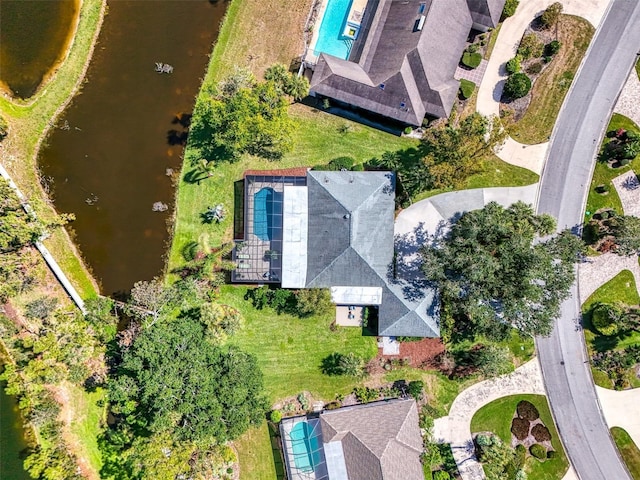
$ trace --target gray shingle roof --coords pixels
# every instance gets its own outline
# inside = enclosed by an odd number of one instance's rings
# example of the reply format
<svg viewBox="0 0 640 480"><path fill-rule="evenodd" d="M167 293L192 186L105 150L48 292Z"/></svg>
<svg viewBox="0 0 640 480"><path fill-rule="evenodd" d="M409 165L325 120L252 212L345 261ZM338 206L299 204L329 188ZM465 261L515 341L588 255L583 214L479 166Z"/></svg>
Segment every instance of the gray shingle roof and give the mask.
<svg viewBox="0 0 640 480"><path fill-rule="evenodd" d="M459 82L453 78L472 24L471 15L465 0L371 0L367 6L358 38L354 43L349 60L343 60L324 54L320 54L311 82L311 91L410 124L419 125L426 114L442 117L449 115L458 90ZM419 17L420 3L426 4L426 19L421 32L414 29Z"/></svg>
<svg viewBox="0 0 640 480"><path fill-rule="evenodd" d="M391 172L341 172L309 171L307 177L308 199L308 240L306 288L326 288L338 286L382 287L382 303L379 308L379 334L387 336L414 336L439 337L438 314L438 301L435 290L424 284L414 282L406 283L392 278L394 246L395 178Z"/></svg>
<svg viewBox="0 0 640 480"><path fill-rule="evenodd" d="M420 460L422 449L422 440L418 424L418 415L415 400L396 400L398 401L381 402L323 412L320 417L323 438L323 442L341 441L349 478L351 480L423 480L423 475Z"/></svg>
<svg viewBox="0 0 640 480"><path fill-rule="evenodd" d="M504 6L506 0L467 0L468 6L474 23L484 27L492 28L496 27L500 19Z"/></svg>

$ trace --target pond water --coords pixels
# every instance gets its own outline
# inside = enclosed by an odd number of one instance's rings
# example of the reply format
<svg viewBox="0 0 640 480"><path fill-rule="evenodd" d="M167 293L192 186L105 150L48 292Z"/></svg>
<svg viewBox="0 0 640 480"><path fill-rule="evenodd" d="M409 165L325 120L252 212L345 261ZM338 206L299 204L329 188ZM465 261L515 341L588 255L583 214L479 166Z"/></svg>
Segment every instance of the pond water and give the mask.
<svg viewBox="0 0 640 480"><path fill-rule="evenodd" d="M22 455L27 446L22 425L22 420L17 405L15 397L6 395L4 391L5 385L2 381L0 384L0 478L3 480L27 480L31 478L23 469L23 462Z"/></svg>
<svg viewBox="0 0 640 480"><path fill-rule="evenodd" d="M177 175L180 169L186 121L178 121L181 114L191 112L226 5L206 0L174 1L118 1L108 2L109 9L82 92L58 121L40 154L39 162L43 177L59 212L73 212L77 219L69 225L71 233L106 295L129 291L135 281L150 279L162 273L169 239L168 223L172 217L174 190L171 170ZM156 73L156 62L173 66L173 73ZM157 201L169 208L165 211L152 211Z"/></svg>
<svg viewBox="0 0 640 480"><path fill-rule="evenodd" d="M42 81L63 56L67 46L73 35L79 0L0 0L0 81L5 89L9 90L13 96L25 99L33 95Z"/></svg>

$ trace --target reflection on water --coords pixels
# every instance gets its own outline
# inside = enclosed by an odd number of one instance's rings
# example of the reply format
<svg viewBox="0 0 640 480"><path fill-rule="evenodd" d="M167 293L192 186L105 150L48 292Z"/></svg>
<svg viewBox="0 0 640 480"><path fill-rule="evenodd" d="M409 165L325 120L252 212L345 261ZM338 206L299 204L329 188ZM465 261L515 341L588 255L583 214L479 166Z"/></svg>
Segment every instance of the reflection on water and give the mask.
<svg viewBox="0 0 640 480"><path fill-rule="evenodd" d="M150 279L162 272L169 237L167 223L171 219L174 190L170 171L179 172L184 140L184 114L191 111L217 30L226 6L224 2L212 3L207 0L164 1L112 1L101 32L98 46L82 91L58 122L40 156L39 162L59 212L74 212L77 218L71 225L77 244L106 294L129 290L135 281ZM157 73L157 63L173 66L173 73Z"/></svg>
<svg viewBox="0 0 640 480"><path fill-rule="evenodd" d="M4 393L5 384L0 382L0 479L5 480L27 480L31 478L23 469L23 454L27 447L22 426L22 422L15 398Z"/></svg>
<svg viewBox="0 0 640 480"><path fill-rule="evenodd" d="M15 97L27 98L33 95L45 76L56 63L63 57L66 47L72 36L78 5L78 0L0 0L0 81L6 85Z"/></svg>

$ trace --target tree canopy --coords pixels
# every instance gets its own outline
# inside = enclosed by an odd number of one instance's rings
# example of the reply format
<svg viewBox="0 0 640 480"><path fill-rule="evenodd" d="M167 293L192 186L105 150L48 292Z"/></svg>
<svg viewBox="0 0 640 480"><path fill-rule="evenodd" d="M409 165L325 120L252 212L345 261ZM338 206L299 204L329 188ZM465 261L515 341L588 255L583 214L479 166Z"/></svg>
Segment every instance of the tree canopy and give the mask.
<svg viewBox="0 0 640 480"><path fill-rule="evenodd" d="M242 154L246 153L272 159L280 157L292 148L291 132L293 127L287 113L287 100L282 88L273 79L258 83L250 73L239 70L215 87L203 90L196 104L190 127L190 147L187 160L195 164L202 159L209 161L235 160Z"/></svg>
<svg viewBox="0 0 640 480"><path fill-rule="evenodd" d="M123 417L127 423L139 431L147 431L157 434L168 432L178 441L192 441L205 444L235 439L251 425L258 424L263 418L267 407L265 398L262 393L263 380L254 357L234 347L221 348L205 340L205 327L198 319L186 314L174 320L159 322L143 331L130 348L123 353L122 361L109 384L109 392L113 412Z"/></svg>
<svg viewBox="0 0 640 480"><path fill-rule="evenodd" d="M439 286L443 308L443 333L483 334L494 339L504 337L512 326L521 332L532 335L546 335L550 333L561 303L567 296L574 279L574 264L583 248L581 240L566 231L546 241L533 242L536 236L547 236L555 230L555 220L548 215L536 215L530 206L519 202L506 209L493 201L482 209L464 213L445 236L434 239L434 245L422 249L425 275Z"/></svg>

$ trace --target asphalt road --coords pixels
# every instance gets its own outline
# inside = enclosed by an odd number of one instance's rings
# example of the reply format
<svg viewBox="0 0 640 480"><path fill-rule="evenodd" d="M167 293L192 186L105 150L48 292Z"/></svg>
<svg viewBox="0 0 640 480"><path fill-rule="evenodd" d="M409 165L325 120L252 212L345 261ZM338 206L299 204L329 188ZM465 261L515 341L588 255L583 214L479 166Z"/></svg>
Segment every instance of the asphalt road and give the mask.
<svg viewBox="0 0 640 480"><path fill-rule="evenodd" d="M640 2L636 0L615 0L599 29L563 106L555 127L539 190L538 213L549 213L557 219L559 230L569 228L579 231L597 153L616 100L636 59L636 54L640 49ZM578 328L580 316L578 288L575 284L569 299L562 304L561 313L551 337L535 339L547 393L563 444L580 480L626 480L631 478L619 457L601 412L589 368L583 334Z"/></svg>

